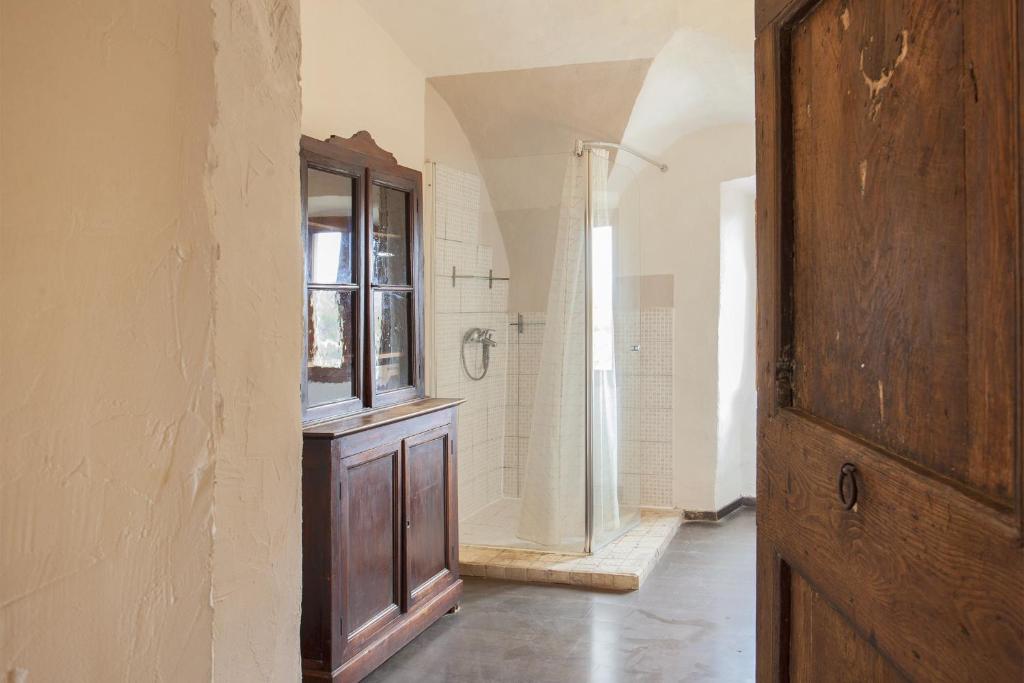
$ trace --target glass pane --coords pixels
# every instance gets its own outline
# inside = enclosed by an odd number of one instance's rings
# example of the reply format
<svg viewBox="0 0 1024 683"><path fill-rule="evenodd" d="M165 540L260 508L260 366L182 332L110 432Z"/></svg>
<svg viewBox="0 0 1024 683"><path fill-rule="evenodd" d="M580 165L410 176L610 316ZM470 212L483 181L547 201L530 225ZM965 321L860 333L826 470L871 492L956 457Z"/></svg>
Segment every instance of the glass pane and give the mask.
<svg viewBox="0 0 1024 683"><path fill-rule="evenodd" d="M411 293L381 292L374 292L374 339L377 362L375 370L375 380L377 393L412 386L410 357L411 337L410 323Z"/></svg>
<svg viewBox="0 0 1024 683"><path fill-rule="evenodd" d="M408 258L407 194L402 191L373 184L371 198L373 230L372 239L373 284L385 285L409 285Z"/></svg>
<svg viewBox="0 0 1024 683"><path fill-rule="evenodd" d="M590 154L591 223L590 227L591 291L592 426L591 443L593 522L592 550L596 550L625 532L640 520L639 464L645 449L656 450L656 443L640 443L635 424L641 400L639 388L652 386L641 375L641 345L639 192L642 187L620 154L612 171L607 152L593 150ZM649 392L644 396L651 408L662 408ZM649 429L642 437L655 441L660 435Z"/></svg>
<svg viewBox="0 0 1024 683"><path fill-rule="evenodd" d="M324 290L309 290L308 300L307 403L309 407L340 401L355 396L359 385L353 371L355 348L354 327L355 293L350 291Z"/></svg>
<svg viewBox="0 0 1024 683"><path fill-rule="evenodd" d="M354 283L354 234L352 222L355 179L309 167L307 187L308 250L309 282L317 284Z"/></svg>

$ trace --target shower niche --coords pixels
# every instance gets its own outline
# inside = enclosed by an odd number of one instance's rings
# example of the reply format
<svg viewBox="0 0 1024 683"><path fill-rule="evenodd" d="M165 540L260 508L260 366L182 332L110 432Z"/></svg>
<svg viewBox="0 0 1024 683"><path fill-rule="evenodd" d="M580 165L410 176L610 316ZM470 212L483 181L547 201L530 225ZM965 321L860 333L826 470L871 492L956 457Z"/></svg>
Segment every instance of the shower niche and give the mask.
<svg viewBox="0 0 1024 683"><path fill-rule="evenodd" d="M325 141L301 138L302 227L305 249L306 346L301 379L304 429L302 462L303 580L300 638L304 680L358 681L446 612L456 607L462 595L457 536L456 408L461 400L426 398L424 388L424 303L420 172L402 167L364 131L350 138L333 137Z"/></svg>
<svg viewBox="0 0 1024 683"><path fill-rule="evenodd" d="M488 161L501 196L490 200L501 210L502 231L508 235L541 235L548 242L530 244L529 271L512 272L510 283L496 282L489 262L480 258L475 223L480 221L480 178L434 164L435 259L434 350L438 391L467 397L459 421L471 444L460 486L464 504L459 528L462 545L575 554L590 554L629 531L641 518L639 474L641 329L638 166L621 163L625 154L614 157L600 144L582 143L564 153ZM513 311L507 302L518 286L527 288L537 308ZM487 328L493 328L497 348L480 341ZM456 282L455 273L468 275Z"/></svg>

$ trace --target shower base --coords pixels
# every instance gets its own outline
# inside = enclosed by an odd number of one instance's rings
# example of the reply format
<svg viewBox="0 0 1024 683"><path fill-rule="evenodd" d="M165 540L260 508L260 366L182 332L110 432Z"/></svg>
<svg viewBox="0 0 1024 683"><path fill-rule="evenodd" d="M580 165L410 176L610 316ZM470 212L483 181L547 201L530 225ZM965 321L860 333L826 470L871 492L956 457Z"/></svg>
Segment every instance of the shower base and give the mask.
<svg viewBox="0 0 1024 683"><path fill-rule="evenodd" d="M501 498L459 522L459 530L460 544L496 547L512 549L523 549L575 554L583 555L584 540L583 536L566 538L564 544L540 547L536 543L519 538L516 533L521 502L519 498Z"/></svg>
<svg viewBox="0 0 1024 683"><path fill-rule="evenodd" d="M582 537L568 551L555 548L535 550L536 545L515 537L515 525L518 518L519 499L500 499L460 522L460 570L463 575L539 583L555 583L616 590L636 590L652 571L682 522L681 512L654 508L639 510L640 519L637 523L590 555L577 552L582 546Z"/></svg>

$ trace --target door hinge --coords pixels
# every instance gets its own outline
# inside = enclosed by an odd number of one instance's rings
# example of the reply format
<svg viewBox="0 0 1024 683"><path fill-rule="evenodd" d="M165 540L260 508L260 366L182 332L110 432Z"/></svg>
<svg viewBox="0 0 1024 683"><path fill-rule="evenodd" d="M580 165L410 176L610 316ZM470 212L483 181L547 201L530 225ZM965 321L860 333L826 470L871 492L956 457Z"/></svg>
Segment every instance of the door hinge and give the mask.
<svg viewBox="0 0 1024 683"><path fill-rule="evenodd" d="M781 358L776 361L775 370L775 375L778 401L781 406L791 406L793 403L793 395L794 361L787 359Z"/></svg>
<svg viewBox="0 0 1024 683"><path fill-rule="evenodd" d="M343 499L343 489L342 482L338 482L338 495L339 499Z"/></svg>

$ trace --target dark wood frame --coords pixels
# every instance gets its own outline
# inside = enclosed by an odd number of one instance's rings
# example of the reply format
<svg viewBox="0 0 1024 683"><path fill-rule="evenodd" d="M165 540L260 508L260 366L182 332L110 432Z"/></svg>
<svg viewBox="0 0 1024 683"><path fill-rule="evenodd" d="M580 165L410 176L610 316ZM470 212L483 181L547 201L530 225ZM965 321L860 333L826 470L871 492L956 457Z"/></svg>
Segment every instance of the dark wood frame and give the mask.
<svg viewBox="0 0 1024 683"><path fill-rule="evenodd" d="M314 407L308 406L308 384L310 377L307 363L309 338L308 312L304 315L306 328L306 349L303 354L301 388L304 424L314 424L366 410L384 408L424 397L424 267L422 229L422 177L420 172L400 166L394 156L379 147L367 131L361 131L349 138L333 136L323 141L303 135L300 144L300 167L302 206L302 229L305 265L304 309L308 304L308 291L313 288L356 292L353 337L356 341L352 372L353 398ZM322 171L339 174L355 179L352 218L354 260L354 285L313 285L309 284L308 241L309 224L307 203L308 171L311 167ZM374 184L403 191L407 198L406 215L408 235L407 254L407 269L409 280L407 285L375 285L372 280L371 192ZM375 373L377 354L372 333L376 291L410 293L409 328L409 359L410 385L385 392L377 392Z"/></svg>
<svg viewBox="0 0 1024 683"><path fill-rule="evenodd" d="M365 172L358 159L350 158L342 154L329 155L314 149L307 149L303 143L303 150L300 160L300 178L302 203L301 224L304 259L304 284L303 301L305 333L301 380L301 392L304 422L311 423L356 412L364 407L366 386L363 380L362 371L365 355L363 327L363 312L365 304L365 259L363 255L362 241L365 234ZM355 292L353 305L355 350L352 369L353 397L341 401L310 407L308 403L308 384L309 380L308 357L311 332L308 326L309 314L307 310L310 289L333 290ZM351 178L354 182L352 214L353 249L353 285L310 285L309 241L309 223L307 199L308 187L308 174L310 168Z"/></svg>
<svg viewBox="0 0 1024 683"><path fill-rule="evenodd" d="M409 281L407 285L377 284L372 281L371 239L369 233L372 227L369 217L367 221L367 234L365 258L367 263L367 288L366 317L368 331L372 324L375 302L374 293L406 293L411 294L408 325L410 332L410 349L409 368L411 385L379 393L376 389L376 379L374 375L377 361L377 351L372 335L369 341L365 380L371 389L369 407L376 408L407 402L423 396L423 332L424 328L423 269L420 185L419 174L414 172L416 177L372 168L368 172L366 206L371 207L370 197L374 185L406 192L406 215L408 233L407 260L406 264Z"/></svg>

